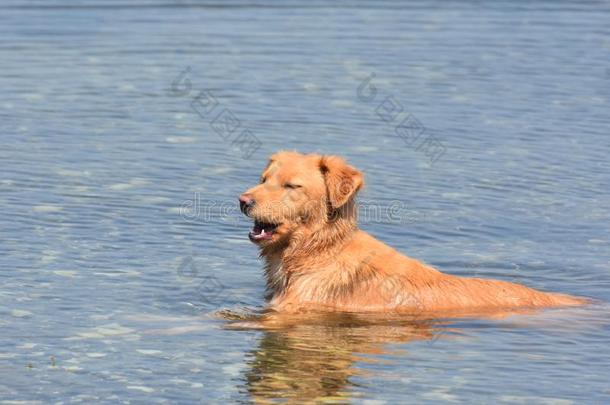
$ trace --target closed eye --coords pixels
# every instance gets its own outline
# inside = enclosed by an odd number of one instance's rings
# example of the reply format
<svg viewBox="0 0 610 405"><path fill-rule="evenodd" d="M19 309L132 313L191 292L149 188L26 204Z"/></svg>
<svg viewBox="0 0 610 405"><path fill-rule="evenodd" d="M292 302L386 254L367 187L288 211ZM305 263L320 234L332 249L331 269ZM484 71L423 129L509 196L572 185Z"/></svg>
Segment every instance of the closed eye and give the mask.
<svg viewBox="0 0 610 405"><path fill-rule="evenodd" d="M283 186L286 188L291 189L296 189L302 187L302 186L297 184L291 183L287 183Z"/></svg>

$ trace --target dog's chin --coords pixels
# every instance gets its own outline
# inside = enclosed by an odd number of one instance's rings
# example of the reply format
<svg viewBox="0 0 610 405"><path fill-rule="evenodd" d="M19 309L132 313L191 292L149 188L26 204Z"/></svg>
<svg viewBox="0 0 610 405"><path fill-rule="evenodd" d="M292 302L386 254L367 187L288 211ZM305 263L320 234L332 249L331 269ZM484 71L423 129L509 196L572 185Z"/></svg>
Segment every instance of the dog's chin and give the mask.
<svg viewBox="0 0 610 405"><path fill-rule="evenodd" d="M254 243L262 246L271 244L278 241L281 237L281 223L276 223L263 220L259 220L255 219L253 226L248 235L250 240Z"/></svg>

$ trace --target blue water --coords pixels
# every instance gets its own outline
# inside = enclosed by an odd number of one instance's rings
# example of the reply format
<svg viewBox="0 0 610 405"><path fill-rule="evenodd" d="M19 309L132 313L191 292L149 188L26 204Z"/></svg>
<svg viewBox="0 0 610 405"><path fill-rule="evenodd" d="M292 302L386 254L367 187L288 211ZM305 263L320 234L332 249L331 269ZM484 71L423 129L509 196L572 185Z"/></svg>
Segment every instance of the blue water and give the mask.
<svg viewBox="0 0 610 405"><path fill-rule="evenodd" d="M606 2L351 2L247 2L7 0L0 3L0 285L0 400L51 403L240 403L293 400L344 403L499 403L598 404L610 402L610 231L610 5ZM363 216L362 228L401 251L453 274L504 279L543 289L592 297L597 303L587 308L549 311L500 319L467 319L369 325L336 320L271 331L230 328L230 321L258 311L264 306L261 264L246 235L250 224L236 210L236 196L256 182L268 155L281 148L341 154L367 175L361 201L380 214Z"/></svg>

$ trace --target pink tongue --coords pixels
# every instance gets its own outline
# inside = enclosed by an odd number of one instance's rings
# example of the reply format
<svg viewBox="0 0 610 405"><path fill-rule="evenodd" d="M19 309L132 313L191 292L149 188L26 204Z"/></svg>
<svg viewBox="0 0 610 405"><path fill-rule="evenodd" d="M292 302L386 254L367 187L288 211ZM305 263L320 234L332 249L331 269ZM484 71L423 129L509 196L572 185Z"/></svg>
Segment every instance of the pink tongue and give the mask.
<svg viewBox="0 0 610 405"><path fill-rule="evenodd" d="M256 239L262 239L269 238L271 237L273 232L271 231L265 231L264 227L258 224L254 226L252 231L253 235Z"/></svg>

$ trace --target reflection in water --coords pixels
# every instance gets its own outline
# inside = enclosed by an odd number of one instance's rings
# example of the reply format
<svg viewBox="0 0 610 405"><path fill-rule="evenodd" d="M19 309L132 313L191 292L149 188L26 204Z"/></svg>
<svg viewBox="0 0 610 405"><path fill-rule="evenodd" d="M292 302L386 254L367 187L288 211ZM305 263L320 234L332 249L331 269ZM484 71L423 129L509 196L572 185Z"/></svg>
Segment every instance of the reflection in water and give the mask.
<svg viewBox="0 0 610 405"><path fill-rule="evenodd" d="M321 345L321 341L315 342L293 336L289 333L275 332L267 332L261 340L258 349L252 352L253 358L249 363L249 370L246 375L248 391L254 399L291 398L314 400L336 398L343 398L348 395L345 389L351 384L349 378L357 372L352 366L354 358L354 354L348 345L343 346L338 343L343 339L338 339L325 346Z"/></svg>
<svg viewBox="0 0 610 405"><path fill-rule="evenodd" d="M320 401L334 401L343 402L350 397L350 388L355 384L350 378L363 372L354 366L355 361L364 361L361 355L389 353L383 344L435 339L446 329L442 327L443 321L412 319L370 319L348 314L339 314L319 315L287 319L266 320L264 333L256 349L251 352L247 370L244 377L247 391L255 402L266 402L279 400ZM231 328L255 327L254 324L235 323Z"/></svg>
<svg viewBox="0 0 610 405"><path fill-rule="evenodd" d="M421 341L433 342L438 339L461 336L461 330L455 327L459 320L470 319L503 319L516 314L522 315L538 313L536 309L521 308L516 309L469 312L457 312L398 314L312 313L298 315L269 312L257 316L231 313L218 313L225 318L233 321L225 327L232 329L260 329L264 331L258 346L251 351L244 376L245 388L255 402L264 403L280 400L306 402L344 402L352 396L354 383L351 378L364 372L355 366L356 362L376 362L366 355L394 354L388 349L388 344Z"/></svg>
<svg viewBox="0 0 610 405"><path fill-rule="evenodd" d="M256 331L225 331L218 327L229 323L207 316L212 309L262 304L261 267L246 233L251 224L234 209L225 210L245 185L255 181L267 155L282 148L343 154L368 173L367 208L373 219L363 226L380 240L455 275L513 280L529 286L610 300L610 142L609 3L600 1L377 2L156 0L4 0L0 2L0 89L0 382L0 401L19 403L203 403L243 403L277 398L350 396L372 398L385 403L428 403L448 398L458 403L610 403L610 307L554 312L502 322L399 323L320 325L299 324ZM395 128L411 115L428 128L419 139L433 134L448 150L432 167L423 151L407 145ZM247 160L231 142L241 134L247 128L265 144ZM227 139L219 136L209 124L227 108L241 124ZM203 118L193 109L192 100L208 89L220 104ZM190 65L191 96L174 96L170 91L173 80ZM370 74L378 94L369 103L358 98L358 85ZM405 109L390 122L381 120L383 100ZM193 220L179 208L196 194L202 196ZM178 270L189 255L196 261L197 275ZM401 347L410 353L365 354ZM459 328L467 338L453 338L448 328Z"/></svg>
<svg viewBox="0 0 610 405"><path fill-rule="evenodd" d="M372 379L383 378L380 366L399 376L419 375L416 370L432 368L443 369L446 358L464 362L470 356L473 366L494 356L502 357L501 365L509 372L522 369L522 362L534 358L547 364L558 361L554 347L546 345L551 335L559 341L569 341L579 335L596 336L608 328L610 322L608 305L596 302L590 306L544 310L523 308L510 310L481 312L445 312L410 314L386 314L326 313L284 314L246 309L227 309L203 316L175 318L140 316L128 318L130 322L158 323L161 327L142 331L142 336L171 336L175 341L177 336L191 335L195 341L203 341L215 329L205 319L221 319L221 328L236 331L261 331L260 338L252 347L248 341L244 368L235 389L241 396L246 396L254 403L296 402L301 403L344 403L384 387L373 386ZM498 341L498 348L479 356L471 350L474 337L478 340L483 333L489 341ZM464 358L456 357L455 347L465 348L469 355ZM409 391L417 392L419 381L409 382ZM523 334L536 337L533 343L524 344ZM410 346L411 341L430 345L436 341L439 349L421 344ZM438 395L430 389L439 387L424 386L425 394ZM178 359L183 357L179 354L170 358L173 363L183 365ZM193 363L187 361L185 366L190 372ZM220 352L225 361L231 361L224 352ZM195 356L190 360L202 360ZM210 383L206 376L206 386Z"/></svg>

